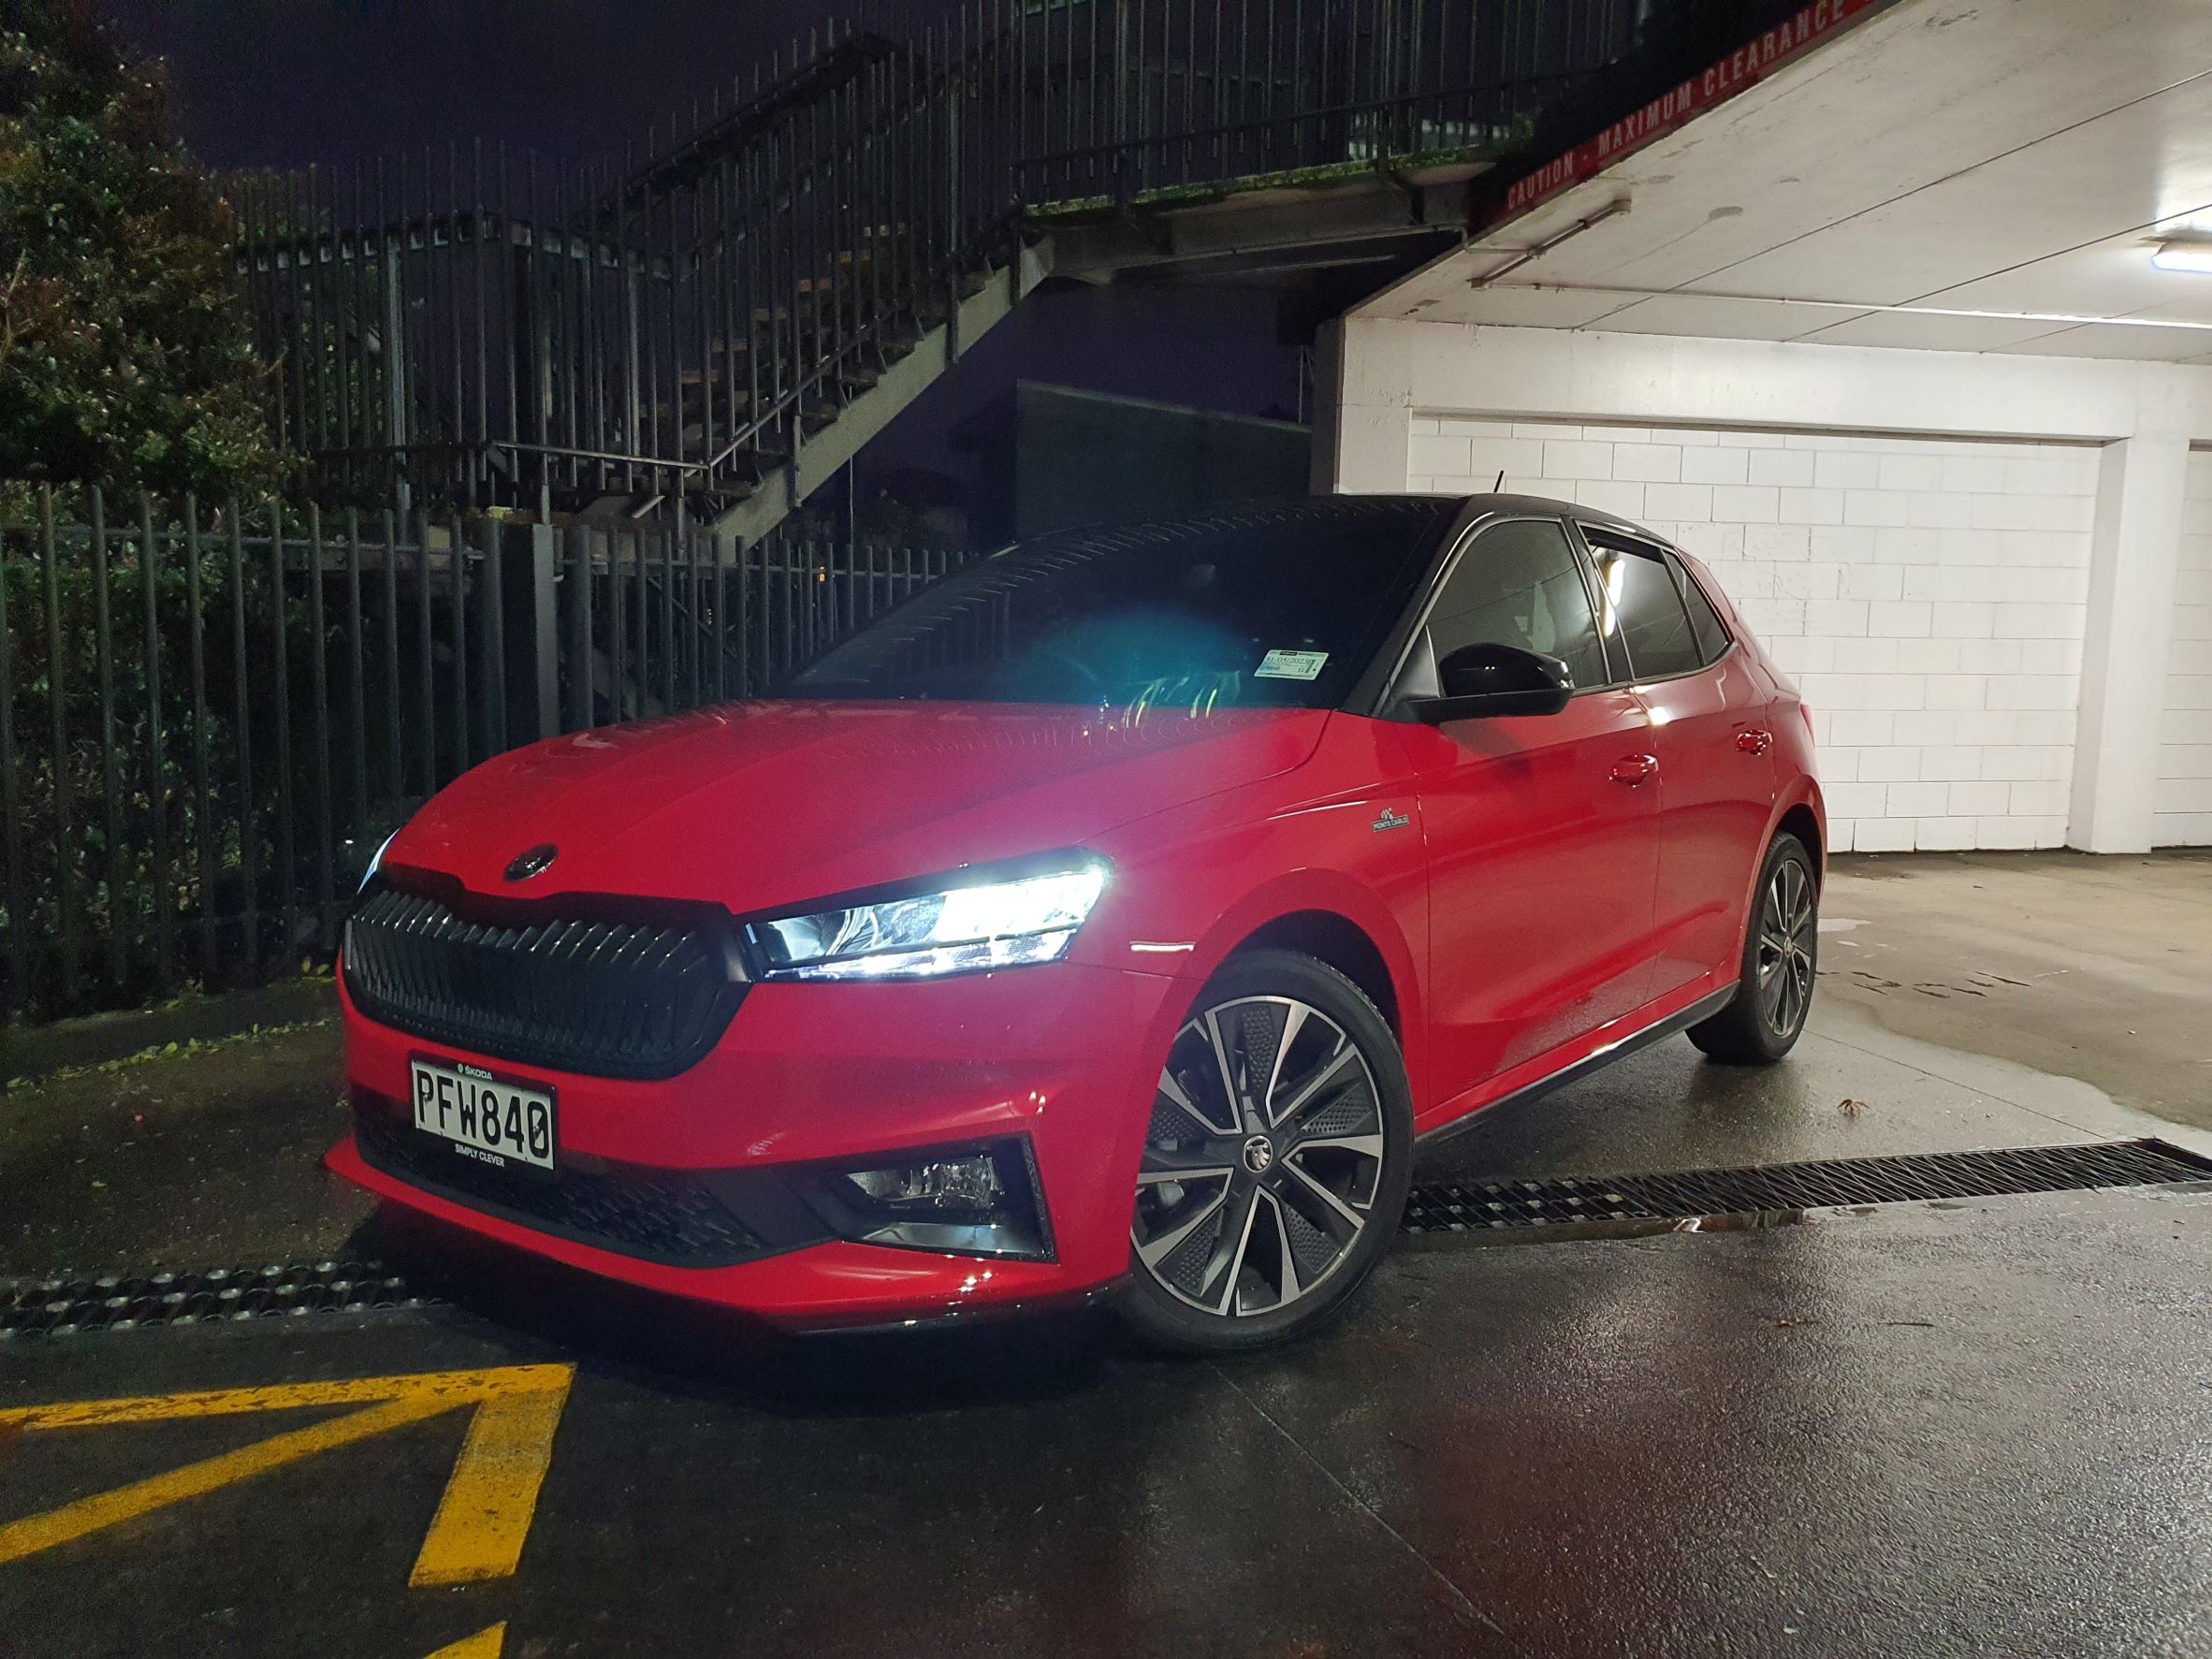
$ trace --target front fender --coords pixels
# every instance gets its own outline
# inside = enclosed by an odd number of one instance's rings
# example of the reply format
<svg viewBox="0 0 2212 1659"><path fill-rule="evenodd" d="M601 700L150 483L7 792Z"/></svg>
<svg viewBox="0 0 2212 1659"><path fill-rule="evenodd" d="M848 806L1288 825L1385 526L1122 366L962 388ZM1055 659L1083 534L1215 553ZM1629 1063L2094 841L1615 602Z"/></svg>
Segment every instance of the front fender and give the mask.
<svg viewBox="0 0 2212 1659"><path fill-rule="evenodd" d="M1122 955L1120 965L1160 973L1179 982L1179 993L1164 999L1162 1027L1146 1038L1162 1056L1201 987L1240 946L1271 924L1310 911L1348 921L1372 943L1389 973L1409 1078L1418 1104L1427 1099L1426 1015L1420 968L1427 949L1428 906L1425 856L1411 783L1390 780L1361 785L1318 801L1310 799L1255 817L1241 817L1230 802L1163 837L1157 819L1122 844L1101 848L1115 863L1117 898L1098 948Z"/></svg>

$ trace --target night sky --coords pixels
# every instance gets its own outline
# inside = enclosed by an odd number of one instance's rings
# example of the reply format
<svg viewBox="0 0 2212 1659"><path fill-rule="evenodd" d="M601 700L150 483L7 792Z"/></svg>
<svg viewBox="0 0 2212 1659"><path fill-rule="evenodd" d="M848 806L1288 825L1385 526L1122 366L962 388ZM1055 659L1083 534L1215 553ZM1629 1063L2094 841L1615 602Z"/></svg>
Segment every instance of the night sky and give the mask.
<svg viewBox="0 0 2212 1659"><path fill-rule="evenodd" d="M611 155L732 84L776 52L787 64L793 37L855 12L833 0L109 0L125 41L167 61L182 135L201 161L217 169L330 166L483 138L576 162ZM1009 392L1016 377L1241 414L1286 414L1296 399L1296 352L1275 343L1273 297L1241 290L1113 286L1050 291L1031 300L909 411L867 454L869 473L917 467L959 474L968 466L943 441L950 426ZM869 0L869 20L889 34L951 10L945 0Z"/></svg>
<svg viewBox="0 0 2212 1659"><path fill-rule="evenodd" d="M826 0L110 0L110 11L129 42L167 61L185 141L209 165L223 169L353 161L450 141L503 140L578 162L614 153L733 83L799 36L853 9ZM893 14L932 10L920 1Z"/></svg>

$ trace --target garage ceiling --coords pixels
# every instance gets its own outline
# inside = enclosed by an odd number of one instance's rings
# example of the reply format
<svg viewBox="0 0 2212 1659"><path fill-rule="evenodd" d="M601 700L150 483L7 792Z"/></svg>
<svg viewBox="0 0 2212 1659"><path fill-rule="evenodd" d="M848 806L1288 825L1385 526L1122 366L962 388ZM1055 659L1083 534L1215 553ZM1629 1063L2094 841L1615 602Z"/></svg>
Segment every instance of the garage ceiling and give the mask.
<svg viewBox="0 0 2212 1659"><path fill-rule="evenodd" d="M2160 237L2212 234L2212 3L2196 0L1903 0L1841 37L1573 189L1453 252L1360 307L1360 314L1612 331L2212 363L2212 275L2158 270L2149 257ZM1505 270L1522 253L1623 199L1630 209L1568 236L1553 250Z"/></svg>

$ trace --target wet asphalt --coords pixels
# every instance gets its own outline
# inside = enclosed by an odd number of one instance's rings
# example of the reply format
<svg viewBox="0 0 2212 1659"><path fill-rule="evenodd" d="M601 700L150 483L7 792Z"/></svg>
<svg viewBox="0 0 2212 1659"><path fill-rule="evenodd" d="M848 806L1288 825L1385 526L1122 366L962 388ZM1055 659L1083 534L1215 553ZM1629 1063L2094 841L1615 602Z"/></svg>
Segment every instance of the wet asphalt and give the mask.
<svg viewBox="0 0 2212 1659"><path fill-rule="evenodd" d="M35 1093L0 1150L0 1272L205 1262L374 1247L455 1295L446 1307L0 1343L0 1655L482 1654L2212 1654L2212 1191L2195 1187L1881 1207L1765 1229L1505 1244L1448 1238L1401 1243L1341 1323L1307 1344L1220 1363L1164 1360L1136 1349L1099 1313L899 1337L792 1341L371 1220L312 1166L330 1117L327 1048L291 1037L223 1061L226 1081L194 1107L150 1085L104 1167L91 1097ZM1894 1031L1838 997L1786 1066L1761 1073L1710 1067L1679 1039L1427 1153L1422 1177L1637 1171L2157 1134L2207 1151L2203 1132L2141 1116L2094 1086ZM5 1414L50 1403L548 1363L575 1367L512 1574L450 1588L409 1585L471 1419L461 1411L402 1425L8 1559L8 1525L342 1415L333 1407L25 1431ZM115 1198L87 1218L88 1182ZM197 1142L204 1169L168 1155Z"/></svg>
<svg viewBox="0 0 2212 1659"><path fill-rule="evenodd" d="M512 1653L1151 1654L2201 1653L2212 1650L2212 1482L2205 1340L2212 1199L2172 1193L1909 1208L1762 1231L1507 1247L1435 1244L1395 1252L1346 1322L1306 1346L1226 1363L1169 1362L1132 1352L1102 1320L762 1352L735 1332L626 1329L623 1317L493 1322L458 1309L65 1339L4 1361L8 1404L572 1360L579 1368L516 1576L457 1589L409 1589L409 1570L460 1441L461 1422L442 1418L304 1461L0 1567L0 1624L14 1654L425 1654L504 1621ZM5 1450L8 1513L36 1512L265 1435L258 1420L72 1429L21 1437Z"/></svg>

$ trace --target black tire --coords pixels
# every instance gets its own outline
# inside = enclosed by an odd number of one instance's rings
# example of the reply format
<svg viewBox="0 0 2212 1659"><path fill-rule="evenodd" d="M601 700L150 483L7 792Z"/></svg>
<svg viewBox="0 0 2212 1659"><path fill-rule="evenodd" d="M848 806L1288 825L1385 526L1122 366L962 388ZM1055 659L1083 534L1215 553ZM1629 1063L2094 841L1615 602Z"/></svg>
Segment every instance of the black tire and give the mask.
<svg viewBox="0 0 2212 1659"><path fill-rule="evenodd" d="M1249 1349L1305 1334L1337 1313L1372 1270L1397 1230L1408 1189L1413 1152L1412 1103L1398 1043L1375 1005L1349 979L1317 959L1288 951L1265 950L1232 958L1199 994L1166 1058L1148 1118L1144 1157L1132 1214L1131 1284L1118 1304L1125 1318L1150 1342L1178 1352L1214 1354Z"/></svg>
<svg viewBox="0 0 2212 1659"><path fill-rule="evenodd" d="M1812 856L1797 836L1779 834L1769 847L1754 888L1736 997L1723 1011L1687 1029L1691 1041L1710 1058L1726 1064L1759 1065L1775 1063L1788 1054L1802 1033L1813 994L1817 966L1818 881Z"/></svg>

